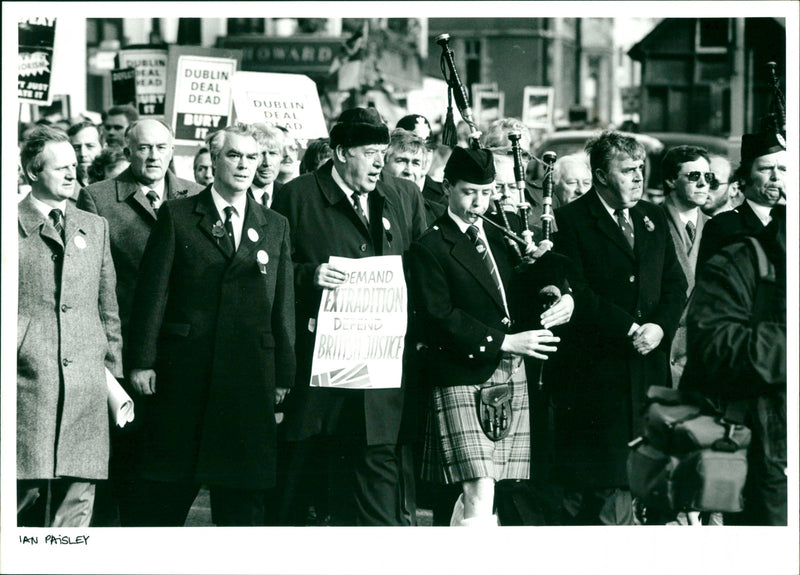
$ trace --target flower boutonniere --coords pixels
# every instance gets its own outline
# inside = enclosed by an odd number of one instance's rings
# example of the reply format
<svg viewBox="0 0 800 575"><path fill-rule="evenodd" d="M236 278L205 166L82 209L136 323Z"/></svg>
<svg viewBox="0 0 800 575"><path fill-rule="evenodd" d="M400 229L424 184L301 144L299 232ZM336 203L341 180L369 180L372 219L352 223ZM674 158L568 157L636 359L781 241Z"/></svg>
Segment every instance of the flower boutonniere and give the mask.
<svg viewBox="0 0 800 575"><path fill-rule="evenodd" d="M650 232L654 231L655 227L653 223L649 218L649 217L645 216L643 220L644 225L646 230Z"/></svg>
<svg viewBox="0 0 800 575"><path fill-rule="evenodd" d="M186 196L188 192L188 190L178 190L174 191L173 196L176 198L181 198Z"/></svg>
<svg viewBox="0 0 800 575"><path fill-rule="evenodd" d="M223 237L226 233L222 223L219 219L212 227L212 235L218 240Z"/></svg>

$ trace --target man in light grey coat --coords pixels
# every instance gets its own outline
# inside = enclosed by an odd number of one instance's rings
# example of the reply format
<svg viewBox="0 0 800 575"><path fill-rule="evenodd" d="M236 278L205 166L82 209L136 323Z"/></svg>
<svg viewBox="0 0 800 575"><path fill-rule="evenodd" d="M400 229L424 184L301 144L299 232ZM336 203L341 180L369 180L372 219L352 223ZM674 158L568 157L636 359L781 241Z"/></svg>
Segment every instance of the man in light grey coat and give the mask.
<svg viewBox="0 0 800 575"><path fill-rule="evenodd" d="M18 205L19 277L17 344L17 470L18 522L19 526L88 527L93 511L95 482L107 478L109 454L109 419L107 403L106 369L118 378L122 375L120 327L107 222L103 218L81 211L68 201L75 187L76 156L66 136L45 126L33 132L21 153L22 166L32 190Z"/></svg>
<svg viewBox="0 0 800 575"><path fill-rule="evenodd" d="M666 216L679 264L687 280L687 297L693 291L695 280L695 272L701 239L705 224L710 218L700 210L708 200L709 188L714 176L710 169L709 156L705 149L695 146L684 145L670 148L662 160L663 183L665 195L665 201L661 206ZM686 319L684 310L670 350L670 366L673 388L678 386L686 362Z"/></svg>

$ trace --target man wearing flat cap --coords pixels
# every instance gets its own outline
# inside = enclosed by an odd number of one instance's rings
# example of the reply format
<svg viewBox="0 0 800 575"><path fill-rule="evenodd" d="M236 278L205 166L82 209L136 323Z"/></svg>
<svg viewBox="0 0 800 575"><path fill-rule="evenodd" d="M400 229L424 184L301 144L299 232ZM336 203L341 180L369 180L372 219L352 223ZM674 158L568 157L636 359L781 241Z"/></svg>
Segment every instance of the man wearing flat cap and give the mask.
<svg viewBox="0 0 800 575"><path fill-rule="evenodd" d="M775 206L786 202L785 177L788 158L784 131L766 130L755 134L746 134L742 135L741 163L734 176L742 188L745 201L736 209L717 215L706 224L698 253L698 269L713 255L717 253L725 246L747 235L757 235L771 220L770 210Z"/></svg>
<svg viewBox="0 0 800 575"><path fill-rule="evenodd" d="M451 526L483 526L498 525L493 511L494 483L503 479L528 479L530 471L530 433L524 357L546 359L559 341L548 328L567 322L573 310L569 295L541 315L542 329L520 331L515 325L515 287L512 282L517 257L499 231L478 217L486 211L496 183L492 151L455 148L445 167L444 187L449 197L448 209L411 248L408 259L411 295L415 319L420 325L427 357L423 364L423 381L430 383L430 402L422 467L423 478L438 484L460 484L462 494L455 506ZM496 391L506 397L499 410L484 412L484 398ZM488 425L483 421L485 413L490 417Z"/></svg>
<svg viewBox="0 0 800 575"><path fill-rule="evenodd" d="M280 498L284 508L292 507L299 478L307 472L309 445L322 441L337 460L336 473L344 479L340 496L333 502L343 508L334 511L333 523L348 525L409 525L411 520L402 508L403 488L397 447L406 388L361 390L309 387L317 314L323 288L336 289L345 281L345 274L327 261L332 256L355 258L404 254L414 238L425 230L424 217L420 210L414 220L391 181L380 179L389 138L389 130L375 109L355 108L343 112L330 132L333 158L314 172L303 175L287 184L284 193L276 198L273 209L286 216L290 223L295 274L298 368L296 386L285 405L284 440L292 443L284 486ZM285 508L277 521L286 522ZM323 465L319 462L312 462L315 472Z"/></svg>

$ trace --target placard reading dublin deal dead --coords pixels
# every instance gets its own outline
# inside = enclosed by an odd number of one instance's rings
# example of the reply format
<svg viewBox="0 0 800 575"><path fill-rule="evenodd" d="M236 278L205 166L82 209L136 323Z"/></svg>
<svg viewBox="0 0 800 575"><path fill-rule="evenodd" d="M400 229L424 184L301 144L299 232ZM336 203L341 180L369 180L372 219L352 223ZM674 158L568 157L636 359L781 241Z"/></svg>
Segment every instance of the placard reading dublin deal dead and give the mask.
<svg viewBox="0 0 800 575"><path fill-rule="evenodd" d="M316 324L316 335L310 386L349 389L401 388L403 350L407 324L407 290L404 278L401 256L393 255L355 259L331 257L329 263L346 273L345 282L336 289L324 289Z"/></svg>
<svg viewBox="0 0 800 575"><path fill-rule="evenodd" d="M203 141L210 132L227 126L231 118L232 111L231 84L237 65L236 59L188 55L182 55L177 58L174 105L172 109L172 120L176 136L176 144L188 145Z"/></svg>
<svg viewBox="0 0 800 575"><path fill-rule="evenodd" d="M304 75L251 72L238 72L234 75L233 88L233 97L237 118L241 121L249 123L265 123L286 127L297 139L311 139L327 137L328 135L316 85L311 79Z"/></svg>

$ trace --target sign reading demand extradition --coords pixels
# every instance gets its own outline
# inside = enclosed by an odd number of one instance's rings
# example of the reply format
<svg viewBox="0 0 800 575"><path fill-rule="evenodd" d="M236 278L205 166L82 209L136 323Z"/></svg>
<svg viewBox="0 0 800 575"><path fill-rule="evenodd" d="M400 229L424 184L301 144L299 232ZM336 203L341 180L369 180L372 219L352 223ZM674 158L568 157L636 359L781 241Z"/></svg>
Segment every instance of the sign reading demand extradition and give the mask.
<svg viewBox="0 0 800 575"><path fill-rule="evenodd" d="M233 86L233 99L238 120L248 123L266 123L283 127L290 131L295 138L302 139L324 138L328 135L316 85L311 79L304 75L251 72L237 72L234 77Z"/></svg>
<svg viewBox="0 0 800 575"><path fill-rule="evenodd" d="M316 324L316 335L310 386L349 389L401 388L403 354L407 323L407 292L400 255L354 259L331 257L329 263L347 274L345 282L337 288L324 290Z"/></svg>
<svg viewBox="0 0 800 575"><path fill-rule="evenodd" d="M203 141L210 132L228 126L232 113L231 84L237 64L236 59L188 55L180 55L177 61L174 105L172 109L172 118L177 144L191 144Z"/></svg>

